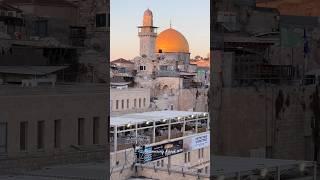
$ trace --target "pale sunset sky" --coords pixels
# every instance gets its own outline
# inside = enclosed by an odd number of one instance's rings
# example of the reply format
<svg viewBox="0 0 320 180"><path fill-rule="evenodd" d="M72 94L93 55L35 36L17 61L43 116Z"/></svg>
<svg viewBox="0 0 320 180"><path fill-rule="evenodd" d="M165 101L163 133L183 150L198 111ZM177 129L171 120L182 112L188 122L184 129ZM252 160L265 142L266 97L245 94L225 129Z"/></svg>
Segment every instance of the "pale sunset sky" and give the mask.
<svg viewBox="0 0 320 180"><path fill-rule="evenodd" d="M192 59L196 54L206 58L210 48L210 0L111 0L110 3L110 48L111 52L110 53L111 61L119 58L132 59L137 56L139 56L139 39L137 26L142 25L143 13L148 7L153 13L153 18L154 26L158 27L158 34L162 31L170 27L170 19L173 28L182 33L188 41Z"/></svg>

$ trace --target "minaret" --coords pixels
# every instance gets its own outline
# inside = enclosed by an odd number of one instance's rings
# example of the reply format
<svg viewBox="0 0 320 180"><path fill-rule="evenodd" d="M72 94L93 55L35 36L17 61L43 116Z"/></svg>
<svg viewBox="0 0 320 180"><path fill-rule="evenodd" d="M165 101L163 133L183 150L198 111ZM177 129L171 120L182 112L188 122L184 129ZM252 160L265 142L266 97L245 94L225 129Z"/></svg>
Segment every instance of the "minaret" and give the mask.
<svg viewBox="0 0 320 180"><path fill-rule="evenodd" d="M155 41L157 36L157 32L156 31L157 27L154 27L153 24L153 17L152 10L151 12L148 8L144 13L143 20L143 26L139 26L138 28L139 30L138 34L140 39L140 56L144 56L144 55L148 57L152 57L154 56L155 46Z"/></svg>

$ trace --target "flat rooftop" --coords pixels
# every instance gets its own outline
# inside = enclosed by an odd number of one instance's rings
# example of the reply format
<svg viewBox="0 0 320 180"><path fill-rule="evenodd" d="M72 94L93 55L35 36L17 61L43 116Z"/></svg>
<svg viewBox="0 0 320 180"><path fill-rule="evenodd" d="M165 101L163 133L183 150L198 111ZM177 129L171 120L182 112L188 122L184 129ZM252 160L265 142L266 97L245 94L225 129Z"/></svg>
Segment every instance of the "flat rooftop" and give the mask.
<svg viewBox="0 0 320 180"><path fill-rule="evenodd" d="M205 114L205 112L200 112L182 111L153 111L149 112L137 113L122 115L123 116L112 117L110 118L111 120L110 126L123 126L129 124L137 124L144 123L150 121L160 121L164 119L171 119L181 117L186 117L194 115L196 116Z"/></svg>
<svg viewBox="0 0 320 180"><path fill-rule="evenodd" d="M23 87L22 88L20 84L8 84L0 85L0 97L3 96L19 96L40 95L53 95L74 94L95 94L100 93L104 94L109 92L109 88L106 84L84 83L57 83L54 87L49 84L49 85L45 84L41 84L36 87Z"/></svg>
<svg viewBox="0 0 320 180"><path fill-rule="evenodd" d="M0 179L13 180L42 180L65 179L67 180L72 179L83 179L98 180L102 180L106 179L106 162L91 162L89 163L85 163L65 165L55 166L51 166L38 170L30 171L22 173L14 173L11 175L0 175ZM263 168L271 168L280 166L285 167L298 168L299 163L313 164L310 162L291 160L270 159L250 158L234 157L226 156L214 156L213 160L215 164L213 176L217 176L223 174L231 174L239 172L248 172Z"/></svg>
<svg viewBox="0 0 320 180"><path fill-rule="evenodd" d="M104 162L91 162L89 163L74 164L66 165L52 166L43 168L43 169L26 172L21 173L17 172L9 175L5 175L1 176L0 174L0 179L13 180L48 180L63 179L67 180L76 179L105 180L106 178L107 173L106 168L106 163Z"/></svg>
<svg viewBox="0 0 320 180"><path fill-rule="evenodd" d="M132 92L130 93L139 92L143 92L143 93L147 91L150 91L150 89L146 88L132 88L128 87L128 88L119 89L115 88L110 88L110 92L112 93L123 92Z"/></svg>
<svg viewBox="0 0 320 180"><path fill-rule="evenodd" d="M242 157L222 156L214 156L213 159L215 165L214 168L214 175L225 174L229 174L238 172L242 172L254 170L264 168L271 168L280 166L281 167L285 167L296 166L302 163L307 163L312 164L312 162L293 160L270 159L260 158L246 158Z"/></svg>

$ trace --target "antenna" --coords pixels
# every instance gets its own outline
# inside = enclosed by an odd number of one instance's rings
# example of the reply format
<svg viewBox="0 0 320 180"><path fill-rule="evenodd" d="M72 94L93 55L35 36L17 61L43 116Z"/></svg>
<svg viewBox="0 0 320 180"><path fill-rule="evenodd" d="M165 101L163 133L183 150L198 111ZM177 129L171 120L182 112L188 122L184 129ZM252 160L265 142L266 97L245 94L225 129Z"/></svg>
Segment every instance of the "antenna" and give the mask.
<svg viewBox="0 0 320 180"><path fill-rule="evenodd" d="M170 30L172 27L172 20L170 18Z"/></svg>

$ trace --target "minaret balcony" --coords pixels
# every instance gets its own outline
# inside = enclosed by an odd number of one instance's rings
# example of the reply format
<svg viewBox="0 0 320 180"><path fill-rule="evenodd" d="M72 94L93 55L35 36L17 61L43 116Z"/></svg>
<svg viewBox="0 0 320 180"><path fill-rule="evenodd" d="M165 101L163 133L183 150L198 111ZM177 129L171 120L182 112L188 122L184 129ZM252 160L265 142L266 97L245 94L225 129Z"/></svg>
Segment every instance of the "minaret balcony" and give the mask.
<svg viewBox="0 0 320 180"><path fill-rule="evenodd" d="M156 37L157 35L157 33L153 32L139 32L138 35L141 36L152 36Z"/></svg>

